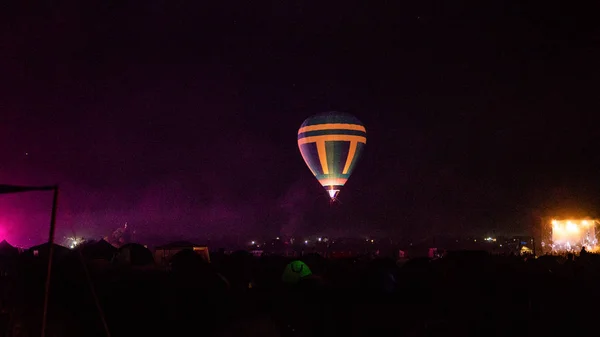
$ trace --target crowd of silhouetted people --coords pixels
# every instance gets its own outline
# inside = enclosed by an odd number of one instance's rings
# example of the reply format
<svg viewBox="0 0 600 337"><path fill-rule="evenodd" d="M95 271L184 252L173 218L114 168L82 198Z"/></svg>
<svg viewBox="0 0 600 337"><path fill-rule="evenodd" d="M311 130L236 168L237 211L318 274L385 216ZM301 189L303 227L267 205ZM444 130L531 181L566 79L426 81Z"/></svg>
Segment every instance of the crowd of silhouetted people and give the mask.
<svg viewBox="0 0 600 337"><path fill-rule="evenodd" d="M279 256L256 257L242 251L229 254L212 253L209 262L189 249L175 254L167 266L157 266L143 246L133 245L125 255L121 250L107 254L79 249L55 250L48 311L47 336L223 336L553 336L558 335L595 336L598 329L593 318L598 304L598 289L600 278L600 256L587 253L575 256L499 256L477 251L449 252L437 259L421 258L403 259L363 256L341 259L326 259L314 253L293 259ZM18 252L0 249L1 272L0 277L0 336L40 336L45 278L48 260L47 252L38 247L35 251Z"/></svg>

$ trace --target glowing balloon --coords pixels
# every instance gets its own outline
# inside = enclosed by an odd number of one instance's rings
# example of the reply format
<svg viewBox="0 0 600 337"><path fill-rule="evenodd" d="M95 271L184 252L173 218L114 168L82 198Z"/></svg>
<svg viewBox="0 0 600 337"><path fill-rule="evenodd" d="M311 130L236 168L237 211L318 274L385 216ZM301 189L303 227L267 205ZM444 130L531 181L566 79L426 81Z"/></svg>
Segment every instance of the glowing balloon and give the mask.
<svg viewBox="0 0 600 337"><path fill-rule="evenodd" d="M351 115L338 112L327 112L310 117L305 120L298 131L298 145L304 161L323 187L328 191L330 197L333 201L349 178L366 144L366 130L364 126L358 119Z"/></svg>

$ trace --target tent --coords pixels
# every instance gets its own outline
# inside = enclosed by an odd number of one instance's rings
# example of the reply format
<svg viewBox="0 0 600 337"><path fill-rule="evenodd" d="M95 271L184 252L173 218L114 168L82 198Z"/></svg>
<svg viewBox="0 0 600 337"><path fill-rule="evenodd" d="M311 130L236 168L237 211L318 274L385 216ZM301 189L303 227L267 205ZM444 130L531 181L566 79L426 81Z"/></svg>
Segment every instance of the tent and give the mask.
<svg viewBox="0 0 600 337"><path fill-rule="evenodd" d="M206 262L210 262L210 258L208 248L206 245L201 245L193 243L186 241L179 241L156 247L154 255L154 258L157 264L167 265L174 256L176 254L184 250L191 250L202 257Z"/></svg>
<svg viewBox="0 0 600 337"><path fill-rule="evenodd" d="M11 245L5 240L3 240L0 244L0 256L6 257L11 256L15 256L19 254L19 249Z"/></svg>
<svg viewBox="0 0 600 337"><path fill-rule="evenodd" d="M297 260L288 264L283 271L282 280L285 283L291 283L293 284L299 282L301 279L312 275L310 268L302 261Z"/></svg>
<svg viewBox="0 0 600 337"><path fill-rule="evenodd" d="M533 250L525 246L522 246L521 250L520 251L521 254L532 254L533 252Z"/></svg>
<svg viewBox="0 0 600 337"><path fill-rule="evenodd" d="M154 258L150 250L142 245L134 243L129 243L121 247L115 255L114 261L118 264L136 266L147 266L154 265Z"/></svg>
<svg viewBox="0 0 600 337"><path fill-rule="evenodd" d="M87 259L92 260L104 260L111 261L114 255L118 249L103 239L97 242L87 243L83 245L82 252L83 256Z"/></svg>
<svg viewBox="0 0 600 337"><path fill-rule="evenodd" d="M31 247L26 251L26 255L37 257L42 257L47 258L49 254L50 245L47 241L46 243ZM62 258L68 255L71 251L71 250L63 246L57 244L53 244L54 249L54 253L53 258Z"/></svg>

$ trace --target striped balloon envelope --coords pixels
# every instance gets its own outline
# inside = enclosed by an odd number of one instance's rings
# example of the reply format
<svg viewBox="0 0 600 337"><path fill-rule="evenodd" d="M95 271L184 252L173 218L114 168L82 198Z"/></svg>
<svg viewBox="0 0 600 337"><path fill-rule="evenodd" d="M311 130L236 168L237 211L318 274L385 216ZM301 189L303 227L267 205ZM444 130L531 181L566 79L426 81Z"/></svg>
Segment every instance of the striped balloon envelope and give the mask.
<svg viewBox="0 0 600 337"><path fill-rule="evenodd" d="M305 120L298 131L298 145L304 161L323 187L328 191L330 197L333 201L349 178L366 144L366 127L355 117L346 113L334 112L328 112L315 115Z"/></svg>

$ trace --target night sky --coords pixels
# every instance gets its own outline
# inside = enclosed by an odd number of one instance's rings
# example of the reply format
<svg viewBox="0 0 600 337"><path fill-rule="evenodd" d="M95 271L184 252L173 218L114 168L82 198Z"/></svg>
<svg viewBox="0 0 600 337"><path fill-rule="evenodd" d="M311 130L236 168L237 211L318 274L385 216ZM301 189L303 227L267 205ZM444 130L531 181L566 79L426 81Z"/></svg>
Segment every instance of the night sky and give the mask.
<svg viewBox="0 0 600 337"><path fill-rule="evenodd" d="M0 3L0 182L10 184L62 184L57 237L73 234L100 238L128 221L142 240L204 239L240 233L241 237L315 234L393 235L417 238L435 234L526 234L541 215L597 215L600 210L598 102L600 43L597 9L569 2L482 1L478 2L382 1L274 1L67 1L57 4L7 0ZM368 143L360 163L340 196L341 203L330 206L325 192L302 161L296 142L296 131L306 117L332 109L356 115L367 127ZM24 245L45 240L51 204L50 192L0 196L0 236Z"/></svg>

